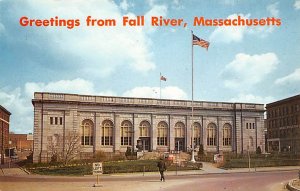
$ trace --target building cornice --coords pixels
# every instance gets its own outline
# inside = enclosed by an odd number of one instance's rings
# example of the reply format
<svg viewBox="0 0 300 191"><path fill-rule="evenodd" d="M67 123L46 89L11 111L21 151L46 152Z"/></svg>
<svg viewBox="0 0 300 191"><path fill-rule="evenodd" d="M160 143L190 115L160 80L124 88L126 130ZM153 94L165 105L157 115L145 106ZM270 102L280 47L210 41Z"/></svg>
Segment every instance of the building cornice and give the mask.
<svg viewBox="0 0 300 191"><path fill-rule="evenodd" d="M58 93L40 92L36 92L32 101L33 105L37 103L56 103L67 104L90 105L115 106L132 107L142 107L165 108L188 109L192 107L192 101L186 100L157 99L149 98L133 98L125 97L103 96L82 95L76 94L66 94ZM218 110L241 111L255 111L264 112L264 104L242 103L218 102L198 101L194 101L193 105L194 109L213 110Z"/></svg>

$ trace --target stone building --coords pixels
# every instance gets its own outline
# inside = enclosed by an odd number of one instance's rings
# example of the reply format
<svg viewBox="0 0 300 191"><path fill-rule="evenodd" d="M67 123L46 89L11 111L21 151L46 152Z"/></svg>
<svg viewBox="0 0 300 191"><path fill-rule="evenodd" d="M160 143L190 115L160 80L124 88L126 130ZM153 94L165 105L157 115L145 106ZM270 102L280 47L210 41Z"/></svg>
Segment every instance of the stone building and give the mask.
<svg viewBox="0 0 300 191"><path fill-rule="evenodd" d="M291 97L271 103L266 105L267 113L267 122L268 152L288 152L296 154L300 154L300 94L295 96Z"/></svg>
<svg viewBox="0 0 300 191"><path fill-rule="evenodd" d="M194 113L192 119L192 101L176 100L120 97L52 93L35 93L34 98L32 101L34 108L34 162L47 162L52 154L51 148L54 145L63 149L68 143L68 135L76 133L80 138L81 149L78 158L86 158L91 157L98 151L113 153L124 153L128 147L136 149L137 142L142 143L142 149L146 152L169 152L173 150L189 151L191 147L192 137L193 137L196 149L201 144L203 145L205 152L218 153L226 152L241 153L249 151L254 152L258 146L264 151L264 105L260 104L236 103L215 102L193 101ZM192 134L192 123L194 127L194 137Z"/></svg>
<svg viewBox="0 0 300 191"><path fill-rule="evenodd" d="M9 122L11 113L3 107L0 104L0 151L1 157L0 155L1 160L0 164L4 164L4 157L5 149L8 149L9 147Z"/></svg>

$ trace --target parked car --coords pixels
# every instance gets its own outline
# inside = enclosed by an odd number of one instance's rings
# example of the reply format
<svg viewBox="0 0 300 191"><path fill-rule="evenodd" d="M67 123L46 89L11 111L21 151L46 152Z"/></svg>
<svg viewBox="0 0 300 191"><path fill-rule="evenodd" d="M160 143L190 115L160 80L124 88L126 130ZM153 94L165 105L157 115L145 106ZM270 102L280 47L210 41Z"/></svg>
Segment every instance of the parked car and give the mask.
<svg viewBox="0 0 300 191"><path fill-rule="evenodd" d="M18 155L14 155L9 158L16 160L19 158Z"/></svg>

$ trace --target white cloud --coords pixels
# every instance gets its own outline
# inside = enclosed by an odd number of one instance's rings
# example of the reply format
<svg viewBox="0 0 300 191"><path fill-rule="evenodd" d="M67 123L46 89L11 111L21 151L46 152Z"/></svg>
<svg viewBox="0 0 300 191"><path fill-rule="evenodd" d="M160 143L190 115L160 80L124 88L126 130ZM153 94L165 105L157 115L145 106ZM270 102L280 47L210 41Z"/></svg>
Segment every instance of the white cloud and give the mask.
<svg viewBox="0 0 300 191"><path fill-rule="evenodd" d="M22 96L21 88L17 88L13 90L1 91L0 92L0 102L2 106L3 106L12 113L11 117L10 118L10 131L12 131L16 133L28 133L32 132L33 126L33 110L30 99L28 99Z"/></svg>
<svg viewBox="0 0 300 191"><path fill-rule="evenodd" d="M284 77L280 78L275 81L275 84L280 85L285 85L291 83L296 83L294 84L298 83L299 85L300 81L300 68L297 68L294 72Z"/></svg>
<svg viewBox="0 0 300 191"><path fill-rule="evenodd" d="M41 83L29 82L25 84L25 88L24 89L26 96L32 98L34 92L47 92L66 93L82 94L97 95L115 95L115 93L109 90L108 90L104 92L97 92L94 87L94 84L91 82L83 79L77 78L78 79L70 80L63 80L46 83Z"/></svg>
<svg viewBox="0 0 300 191"><path fill-rule="evenodd" d="M229 43L232 42L239 42L243 40L247 28L243 26L231 27L225 26L227 27L217 27L210 36L210 41L217 42ZM239 16L243 19L248 19L250 16L250 14L246 15L240 14L233 14L226 17L229 19L235 19Z"/></svg>
<svg viewBox="0 0 300 191"><path fill-rule="evenodd" d="M63 80L52 82L46 83L48 84L42 83L38 83L30 82L25 84L25 92L28 97L33 96L34 91L35 92L48 92L67 93L87 94L95 94L94 85L92 82L78 78L77 79L71 80Z"/></svg>
<svg viewBox="0 0 300 191"><path fill-rule="evenodd" d="M123 0L120 4L121 9L124 9L122 10L127 11L130 6L127 1L128 0Z"/></svg>
<svg viewBox="0 0 300 191"><path fill-rule="evenodd" d="M123 96L128 97L132 97L151 98L160 98L160 88L158 87L136 87L132 89L125 92L124 92ZM187 94L181 89L177 87L173 86L168 86L161 89L161 97L164 99L178 99L183 100L187 99Z"/></svg>
<svg viewBox="0 0 300 191"><path fill-rule="evenodd" d="M153 16L157 17L161 16L164 17L166 16L168 11L168 7L165 5L152 5L152 9L148 11L145 15L145 27L147 32L151 33L155 31L160 28L158 28L156 27L151 25L151 17Z"/></svg>
<svg viewBox="0 0 300 191"><path fill-rule="evenodd" d="M279 61L275 53L269 53L258 55L249 55L244 53L240 53L236 55L234 60L227 65L222 73L222 77L225 79L224 82L225 87L236 89L235 88L241 89L248 89L262 81L266 75L267 75L277 68Z"/></svg>
<svg viewBox="0 0 300 191"><path fill-rule="evenodd" d="M172 8L178 10L185 8L184 7L182 0L173 0L172 4Z"/></svg>
<svg viewBox="0 0 300 191"><path fill-rule="evenodd" d="M276 2L267 6L267 11L272 15L270 16L277 17L279 16L279 12L278 8L279 2Z"/></svg>
<svg viewBox="0 0 300 191"><path fill-rule="evenodd" d="M227 101L231 102L235 102L250 103L254 103L265 104L273 102L276 99L271 96L264 97L258 96L251 94L246 94L240 93L242 94L238 94L238 96L230 99L230 100Z"/></svg>
<svg viewBox="0 0 300 191"><path fill-rule="evenodd" d="M80 19L80 27L76 27L70 30L65 27L49 27L38 30L31 29L31 33L38 32L38 37L46 39L44 46L49 47L49 52L53 52L57 55L58 59L64 60L64 65L74 68L83 75L88 75L95 78L110 76L116 69L129 66L129 69L139 72L147 72L156 68L155 64L152 59L151 40L147 34L145 29L141 27L123 27L122 22L123 15L120 7L110 0L94 1L77 0L75 4L73 1L39 1L35 2L28 0L25 13L20 6L14 6L12 12L16 12L18 18L20 14L29 16L30 18L37 19L39 18L48 19L58 15L60 19ZM86 17L90 15L94 19L115 19L118 25L109 27L93 26L86 27ZM127 8L124 3L123 8ZM157 9L154 5L153 10ZM32 41L37 40L33 37ZM134 14L128 13L134 16Z"/></svg>
<svg viewBox="0 0 300 191"><path fill-rule="evenodd" d="M299 10L300 8L300 0L296 0L294 4L294 8L297 10Z"/></svg>
<svg viewBox="0 0 300 191"><path fill-rule="evenodd" d="M29 82L24 85L24 88L17 88L13 90L0 90L0 103L12 113L11 120L11 128L10 130L16 133L28 133L33 131L33 107L31 101L33 98L35 92L46 92L69 93L80 94L97 95L118 96L115 92L108 90L100 92L96 91L93 83L89 81L82 79L78 78L73 80L63 80L46 83L41 83ZM155 98L159 98L159 87L137 87L132 89L125 92L122 96L133 97ZM162 98L171 99L187 99L187 94L181 89L177 87L173 86L169 86L162 88L162 93L161 91Z"/></svg>
<svg viewBox="0 0 300 191"><path fill-rule="evenodd" d="M34 92L47 92L70 93L80 94L99 95L105 95L114 96L117 94L112 91L108 90L101 92L96 91L92 82L82 79L77 79L71 80L63 80L46 83L39 83L29 82L24 85L24 91L22 91L22 88L17 88L13 90L0 90L0 103L12 113L11 120L10 130L16 133L28 133L33 131L33 107L31 101L34 95Z"/></svg>
<svg viewBox="0 0 300 191"><path fill-rule="evenodd" d="M274 31L275 27L276 26L271 26L265 25L267 26L249 26L251 27L245 26L233 26L229 27L227 26L217 27L212 33L209 38L211 42L218 43L223 43L240 42L244 39L245 35L255 35L259 37L263 38L267 36ZM279 12L277 8L278 4L279 3L275 3L273 4L268 6L268 10L272 16L276 15L277 14L278 16ZM227 19L237 19L239 15L242 19L254 19L249 17L252 15L248 14L244 15L245 14L232 14L227 17Z"/></svg>

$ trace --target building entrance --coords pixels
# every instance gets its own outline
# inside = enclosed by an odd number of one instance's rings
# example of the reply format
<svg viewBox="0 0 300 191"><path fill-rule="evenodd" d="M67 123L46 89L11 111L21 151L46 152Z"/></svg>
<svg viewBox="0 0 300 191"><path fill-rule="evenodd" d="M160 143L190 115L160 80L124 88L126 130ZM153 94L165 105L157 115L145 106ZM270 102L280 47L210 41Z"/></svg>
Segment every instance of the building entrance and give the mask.
<svg viewBox="0 0 300 191"><path fill-rule="evenodd" d="M185 148L184 150L185 146L185 139L183 138L175 138L175 150L178 151L185 151Z"/></svg>
<svg viewBox="0 0 300 191"><path fill-rule="evenodd" d="M150 137L140 137L139 139L141 140L142 144L142 150L145 151L150 151L150 147L151 149L150 144Z"/></svg>

